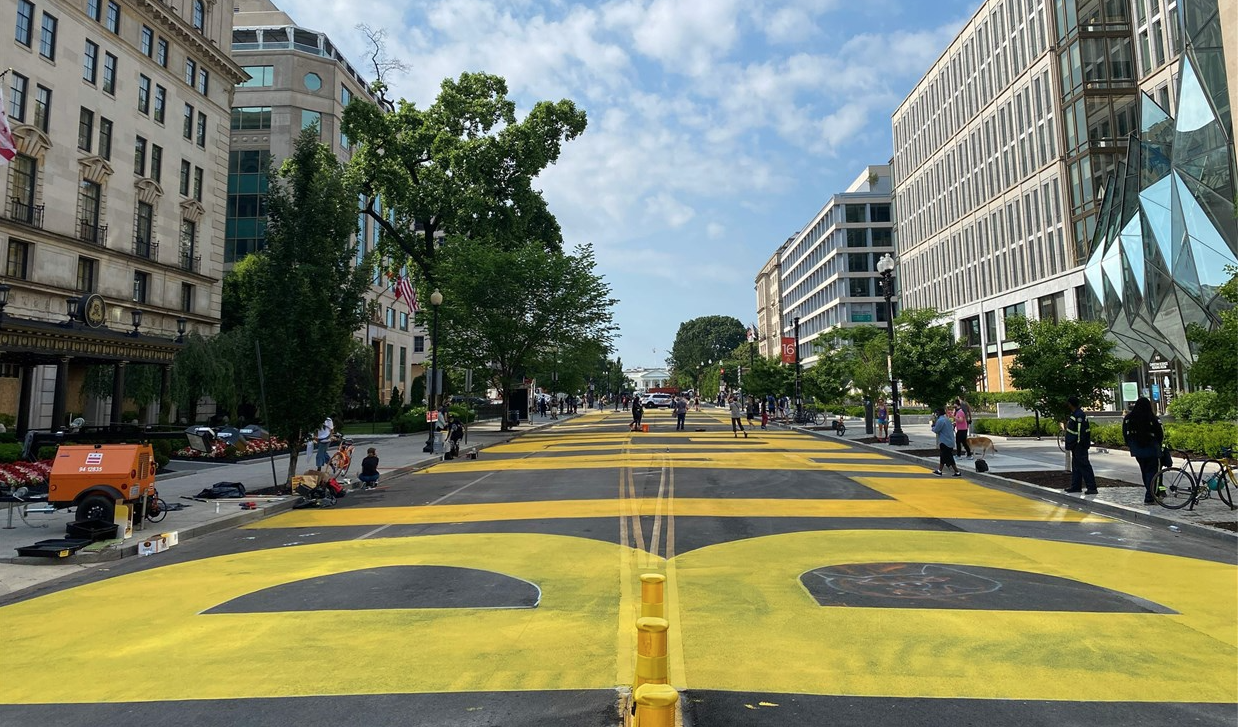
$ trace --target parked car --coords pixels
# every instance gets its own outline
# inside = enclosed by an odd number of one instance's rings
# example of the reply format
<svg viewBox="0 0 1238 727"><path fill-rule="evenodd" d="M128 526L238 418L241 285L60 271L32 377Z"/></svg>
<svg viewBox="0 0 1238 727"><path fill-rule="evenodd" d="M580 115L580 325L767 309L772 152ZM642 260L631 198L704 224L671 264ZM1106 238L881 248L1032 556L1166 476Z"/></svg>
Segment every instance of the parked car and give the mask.
<svg viewBox="0 0 1238 727"><path fill-rule="evenodd" d="M655 393L649 395L643 406L647 408L668 408L672 406L673 398L670 394L662 393Z"/></svg>

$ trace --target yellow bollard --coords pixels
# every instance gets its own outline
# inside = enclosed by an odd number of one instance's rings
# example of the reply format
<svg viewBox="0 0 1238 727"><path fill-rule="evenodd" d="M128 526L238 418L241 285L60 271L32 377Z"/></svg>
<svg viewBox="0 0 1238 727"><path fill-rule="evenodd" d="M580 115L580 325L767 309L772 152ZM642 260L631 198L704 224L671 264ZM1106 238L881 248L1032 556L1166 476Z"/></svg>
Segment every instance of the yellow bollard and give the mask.
<svg viewBox="0 0 1238 727"><path fill-rule="evenodd" d="M637 650L635 688L647 684L666 684L668 672L667 645L667 631L669 624L665 619L649 617L637 619Z"/></svg>
<svg viewBox="0 0 1238 727"><path fill-rule="evenodd" d="M664 588L665 576L658 574L642 574L640 578L641 582L641 617L664 618Z"/></svg>
<svg viewBox="0 0 1238 727"><path fill-rule="evenodd" d="M633 727L674 727L676 720L676 709L679 699L679 694L673 687L663 684L646 684L636 689L634 697L636 705L635 716Z"/></svg>

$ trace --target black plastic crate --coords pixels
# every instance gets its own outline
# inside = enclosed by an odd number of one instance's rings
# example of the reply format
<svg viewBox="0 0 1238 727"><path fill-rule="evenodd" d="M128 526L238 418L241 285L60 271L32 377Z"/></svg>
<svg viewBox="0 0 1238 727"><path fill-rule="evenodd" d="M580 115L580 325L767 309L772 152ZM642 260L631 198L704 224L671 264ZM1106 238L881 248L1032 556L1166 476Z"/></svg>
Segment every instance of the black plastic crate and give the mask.
<svg viewBox="0 0 1238 727"><path fill-rule="evenodd" d="M54 558L64 558L91 544L89 539L50 539L39 541L30 546L15 548L19 556Z"/></svg>
<svg viewBox="0 0 1238 727"><path fill-rule="evenodd" d="M96 519L66 523L66 534L69 539L85 539L91 542L113 539L117 536L118 526L114 523Z"/></svg>

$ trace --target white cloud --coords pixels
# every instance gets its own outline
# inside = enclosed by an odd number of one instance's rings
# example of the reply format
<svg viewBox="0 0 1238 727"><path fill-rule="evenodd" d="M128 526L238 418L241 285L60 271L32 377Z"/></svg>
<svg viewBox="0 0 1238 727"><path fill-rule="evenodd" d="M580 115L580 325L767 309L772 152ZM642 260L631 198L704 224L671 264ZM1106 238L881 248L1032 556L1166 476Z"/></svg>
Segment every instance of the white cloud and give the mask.
<svg viewBox="0 0 1238 727"><path fill-rule="evenodd" d="M726 226L716 222L711 222L706 227L706 232L709 239L720 239L726 232Z"/></svg>
<svg viewBox="0 0 1238 727"><path fill-rule="evenodd" d="M645 198L644 205L646 211L655 225L660 221L666 226L672 229L677 229L691 221L695 215L695 210L677 199L673 195L666 193L661 193Z"/></svg>

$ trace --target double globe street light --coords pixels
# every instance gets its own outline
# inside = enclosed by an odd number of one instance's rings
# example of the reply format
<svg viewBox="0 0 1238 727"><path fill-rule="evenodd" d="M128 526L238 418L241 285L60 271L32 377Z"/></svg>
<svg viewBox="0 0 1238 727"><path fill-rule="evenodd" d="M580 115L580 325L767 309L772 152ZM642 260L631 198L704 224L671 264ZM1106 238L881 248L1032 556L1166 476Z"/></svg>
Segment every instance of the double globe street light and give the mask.
<svg viewBox="0 0 1238 727"><path fill-rule="evenodd" d="M437 369L438 314L443 298L442 294L436 289L430 296L430 302L433 308L431 365L427 401L427 417L429 420L430 412L436 408L436 395L435 388ZM433 453L435 446L434 440L437 420L431 420L429 424L427 442L422 452Z"/></svg>
<svg viewBox="0 0 1238 727"><path fill-rule="evenodd" d="M888 345L888 371L891 387L891 405L893 429L888 438L889 445L904 446L910 444L907 435L902 431L899 409L899 400L898 381L894 375L893 368L894 346L894 314L892 300L895 282L893 272L897 262L887 253L877 262L877 270L881 277L881 281L886 308L886 314Z"/></svg>

